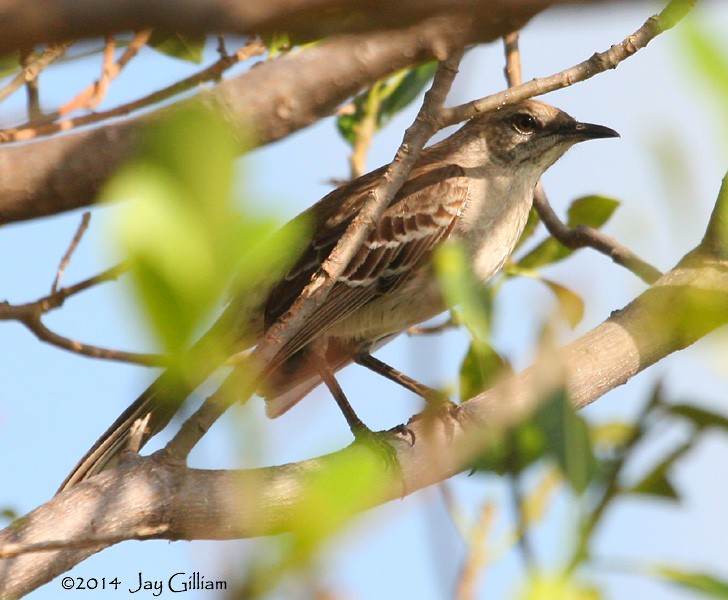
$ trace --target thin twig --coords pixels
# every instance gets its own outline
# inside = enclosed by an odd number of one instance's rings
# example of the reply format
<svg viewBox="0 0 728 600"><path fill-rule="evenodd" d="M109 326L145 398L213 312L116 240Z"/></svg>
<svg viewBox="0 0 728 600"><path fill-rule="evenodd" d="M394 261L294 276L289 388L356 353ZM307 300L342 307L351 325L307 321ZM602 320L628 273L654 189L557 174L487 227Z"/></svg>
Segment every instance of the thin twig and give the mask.
<svg viewBox="0 0 728 600"><path fill-rule="evenodd" d="M58 289L50 294L35 301L18 305L14 305L7 302L0 302L0 321L16 321L22 324L40 340L60 348L82 355L90 357L149 366L167 366L169 361L166 357L156 354L129 352L85 344L58 334L47 327L42 321L43 315L63 305L66 299L103 282L114 280L122 273L128 269L128 265L120 264L94 276L70 286Z"/></svg>
<svg viewBox="0 0 728 600"><path fill-rule="evenodd" d="M217 36L218 42L217 51L220 56L222 60L228 59L230 56L226 46L225 37L224 33L219 33Z"/></svg>
<svg viewBox="0 0 728 600"><path fill-rule="evenodd" d="M115 40L112 36L107 37L104 52L102 72L98 80L59 108L57 116L63 116L80 109L92 110L99 105L106 95L109 84L120 74L122 70L138 53L148 41L152 33L151 28L136 33L120 58L115 63L114 54L116 46Z"/></svg>
<svg viewBox="0 0 728 600"><path fill-rule="evenodd" d="M236 399L250 397L258 387L260 380L259 375L260 369L256 369L250 359L243 364L239 364L226 378L215 392L205 400L201 406L184 422L178 431L163 450L163 460L176 464L183 464L191 451L209 429L224 413Z"/></svg>
<svg viewBox="0 0 728 600"><path fill-rule="evenodd" d="M506 63L504 71L508 87L513 87L522 83L522 71L520 58L519 41L519 32L515 31L503 37L504 43L504 48L506 59Z"/></svg>
<svg viewBox="0 0 728 600"><path fill-rule="evenodd" d="M377 129L377 116L381 108L381 102L379 99L379 93L382 87L382 82L380 81L372 85L366 95L363 108L364 113L362 119L355 125L354 130L355 135L352 150L350 157L350 171L351 179L355 179L363 174L366 170L366 158L372 142L373 137Z"/></svg>
<svg viewBox="0 0 728 600"><path fill-rule="evenodd" d="M312 279L286 315L268 329L265 336L256 348L256 355L262 364L269 364L273 358L324 301L336 281L365 240L369 232L379 220L394 196L405 181L419 154L424 145L439 127L443 104L456 74L463 51L458 51L445 62L440 63L432 85L414 122L407 130L393 161L381 179L381 183L370 192L364 205Z"/></svg>
<svg viewBox="0 0 728 600"><path fill-rule="evenodd" d="M31 78L26 78L25 85L27 97L27 106L28 120L33 121L42 117L42 112L40 104L38 81L36 76ZM21 60L22 72L25 73L30 65L32 65L35 61L34 49L32 47L21 53Z"/></svg>
<svg viewBox="0 0 728 600"><path fill-rule="evenodd" d="M73 254L80 242L89 225L91 214L89 210L83 213L82 218L77 230L70 243L59 264L51 289L51 296L57 293L60 282Z"/></svg>
<svg viewBox="0 0 728 600"><path fill-rule="evenodd" d="M495 508L491 502L486 501L482 505L477 522L473 526L468 537L468 553L458 577L455 598L459 600L473 600L478 597L477 586L480 578L488 561L489 555L485 549L485 543L494 521L495 515Z"/></svg>
<svg viewBox="0 0 728 600"><path fill-rule="evenodd" d="M161 355L155 354L130 352L85 344L60 335L49 329L42 321L42 312L29 310L19 315L14 319L20 322L40 340L71 352L88 357L149 366L168 366L169 362L167 358Z"/></svg>
<svg viewBox="0 0 728 600"><path fill-rule="evenodd" d="M159 103L169 98L187 91L207 81L216 81L220 79L223 73L242 61L265 52L265 48L261 40L254 40L227 58L222 59L200 71L167 87L136 100L109 110L67 119L60 121L37 126L27 123L14 128L0 130L0 142L8 142L23 141L67 131L83 126L102 122L114 117L124 116L130 113ZM58 118L61 114L57 111L48 115L50 122Z"/></svg>
<svg viewBox="0 0 728 600"><path fill-rule="evenodd" d="M486 97L454 107L443 110L441 127L450 126L480 114L536 96L567 87L590 78L609 69L614 69L623 61L643 48L658 35L671 28L685 16L693 7L697 0L671 0L667 7L658 14L650 17L639 29L619 43L612 46L608 51L594 53L589 59L549 77L536 78L528 82Z"/></svg>
<svg viewBox="0 0 728 600"><path fill-rule="evenodd" d="M115 280L129 269L129 264L124 262L109 268L102 272L72 285L58 289L55 293L39 300L38 302L44 304L44 313L53 308L60 307L66 299L101 283L107 282Z"/></svg>
<svg viewBox="0 0 728 600"><path fill-rule="evenodd" d="M29 83L37 79L38 75L51 63L65 54L71 43L61 43L50 45L38 56L24 64L22 70L12 78L12 80L0 90L0 103L25 84Z"/></svg>
<svg viewBox="0 0 728 600"><path fill-rule="evenodd" d="M626 268L648 284L652 284L662 276L661 272L653 266L640 258L633 252L621 244L615 239L594 228L583 225L572 228L567 227L559 218L553 210L543 190L543 186L539 183L534 194L534 205L540 217L550 234L563 245L572 249L584 247L590 247L609 257L616 263Z"/></svg>
<svg viewBox="0 0 728 600"><path fill-rule="evenodd" d="M650 285L662 276L661 272L614 239L594 228L582 225L574 228L570 228L560 220L550 204L541 181L538 182L534 194L534 206L539 217L546 227L551 236L565 246L574 249L584 247L590 247L608 256L616 263L626 268ZM509 87L518 86L521 82L521 71L520 54L518 42L518 32L514 32L504 38L504 42L506 58L506 66L504 70Z"/></svg>

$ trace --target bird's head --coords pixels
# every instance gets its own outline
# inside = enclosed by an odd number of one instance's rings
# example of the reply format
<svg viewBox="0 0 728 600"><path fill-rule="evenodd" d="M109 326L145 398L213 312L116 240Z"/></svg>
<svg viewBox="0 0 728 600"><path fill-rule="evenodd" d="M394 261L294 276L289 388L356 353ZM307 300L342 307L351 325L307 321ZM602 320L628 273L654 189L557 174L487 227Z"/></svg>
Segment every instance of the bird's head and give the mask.
<svg viewBox="0 0 728 600"><path fill-rule="evenodd" d="M527 100L516 104L503 107L472 119L461 131L478 137L486 143L488 160L491 164L522 169L531 167L537 171L538 177L573 145L586 140L620 136L614 129L599 125L579 122L566 113L552 106L536 100Z"/></svg>

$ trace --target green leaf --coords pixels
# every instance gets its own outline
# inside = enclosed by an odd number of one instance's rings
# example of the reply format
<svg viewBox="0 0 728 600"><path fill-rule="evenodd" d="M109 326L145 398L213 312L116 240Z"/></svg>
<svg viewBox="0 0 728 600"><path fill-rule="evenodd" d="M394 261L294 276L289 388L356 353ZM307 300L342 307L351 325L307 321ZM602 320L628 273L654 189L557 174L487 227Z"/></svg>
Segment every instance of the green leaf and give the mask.
<svg viewBox="0 0 728 600"><path fill-rule="evenodd" d="M665 566L656 566L647 570L649 574L658 577L685 589L689 590L703 596L713 598L728 599L728 581L709 574L684 570L684 569Z"/></svg>
<svg viewBox="0 0 728 600"><path fill-rule="evenodd" d="M590 426L590 432L593 445L598 448L610 451L622 447L634 437L637 431L637 427L635 424L621 421L613 421L611 422L603 423Z"/></svg>
<svg viewBox="0 0 728 600"><path fill-rule="evenodd" d="M302 474L295 502L290 508L287 524L292 533L286 556L281 560L288 568L303 564L312 558L323 542L342 529L361 511L374 505L385 491L386 481L382 477L382 457L363 445L355 445L342 455L328 457L325 468Z"/></svg>
<svg viewBox="0 0 728 600"><path fill-rule="evenodd" d="M16 73L21 69L19 54L17 51L6 55L0 56L0 77L4 77Z"/></svg>
<svg viewBox="0 0 728 600"><path fill-rule="evenodd" d="M561 314L572 328L579 324L583 318L585 310L585 304L582 298L577 294L568 288L560 284L546 278L536 271L529 269L522 268L520 263L507 265L506 271L509 276L519 275L539 281L545 284L555 296L558 302Z"/></svg>
<svg viewBox="0 0 728 600"><path fill-rule="evenodd" d="M460 394L461 402L467 401L486 389L490 388L505 371L510 371L510 365L495 350L491 345L483 341L473 340L461 366L460 373Z"/></svg>
<svg viewBox="0 0 728 600"><path fill-rule="evenodd" d="M609 220L619 205L619 201L606 197L595 195L591 195L575 199L567 211L567 225L571 228L581 225L586 225L595 228L600 228Z"/></svg>
<svg viewBox="0 0 728 600"><path fill-rule="evenodd" d="M574 410L568 402L565 392L560 391L547 398L532 416L509 432L491 434L494 442L470 464L472 471L486 471L501 474L510 473L516 475L543 458L551 458L556 462L570 486L578 493L583 493L597 472L598 464L591 447L589 432L586 422Z"/></svg>
<svg viewBox="0 0 728 600"><path fill-rule="evenodd" d="M561 314L563 315L569 325L573 328L577 326L582 320L584 315L585 307L583 299L576 293L562 285L547 279L541 279L549 288L554 294L559 304Z"/></svg>
<svg viewBox="0 0 728 600"><path fill-rule="evenodd" d="M232 169L237 147L223 119L198 107L173 113L169 118L153 125L146 133L142 151L111 180L102 195L105 201L130 200L122 208L122 213L112 237L130 260L132 276L143 312L169 354L176 355L187 347L201 325L217 306L239 264L242 242L255 243L253 228L240 219L232 203Z"/></svg>
<svg viewBox="0 0 728 600"><path fill-rule="evenodd" d="M713 94L722 107L728 99L728 56L725 48L721 43L717 34L710 31L706 24L698 22L694 17L686 20L680 28L685 46L687 50L692 73L700 75L702 82Z"/></svg>
<svg viewBox="0 0 728 600"><path fill-rule="evenodd" d="M567 211L567 226L573 228L579 225L583 225L598 229L606 223L620 204L617 200L601 196L591 195L574 200ZM574 250L566 247L550 236L518 261L518 266L525 269L534 269L563 260L572 254Z"/></svg>
<svg viewBox="0 0 728 600"><path fill-rule="evenodd" d="M654 496L669 500L680 501L679 495L670 481L668 472L672 467L677 459L681 457L684 453L692 447L692 441L688 441L677 447L638 483L626 491L630 493Z"/></svg>
<svg viewBox="0 0 728 600"><path fill-rule="evenodd" d="M600 600L604 597L601 592L592 586L587 586L580 582L570 579L555 576L539 575L528 579L524 588L520 591L516 597L519 600Z"/></svg>
<svg viewBox="0 0 728 600"><path fill-rule="evenodd" d="M165 31L155 28L149 40L148 45L157 51L171 57L198 64L202 62L205 40L205 36L199 36L193 37L188 35Z"/></svg>
<svg viewBox="0 0 728 600"><path fill-rule="evenodd" d="M274 32L263 37L263 40L271 58L272 58L289 50L292 45L289 34L284 32Z"/></svg>
<svg viewBox="0 0 728 600"><path fill-rule="evenodd" d="M561 390L539 408L533 419L544 429L547 451L556 461L569 484L578 493L584 492L595 474L597 469L597 462L592 449L588 426L584 419L578 414L570 404L565 390Z"/></svg>
<svg viewBox="0 0 728 600"><path fill-rule="evenodd" d="M20 517L17 511L11 508L4 508L0 510L0 519L4 519L10 522L14 521Z"/></svg>
<svg viewBox="0 0 728 600"><path fill-rule="evenodd" d="M711 427L716 427L724 430L728 433L728 418L722 415L688 404L675 404L673 405L667 404L665 405L672 415L684 418L690 421L699 429L705 429Z"/></svg>
<svg viewBox="0 0 728 600"><path fill-rule="evenodd" d="M483 341L489 338L490 326L492 314L492 289L481 285L476 281L469 266L463 245L455 241L451 241L439 248L435 254L436 271L449 306L459 306L461 320L475 338Z"/></svg>
<svg viewBox="0 0 728 600"><path fill-rule="evenodd" d="M400 71L388 78L379 81L372 85L370 89L359 95L352 102L352 109L349 113L340 115L337 120L337 127L341 135L352 146L356 140L358 128L364 124L368 119L373 119L373 126L375 131L381 129L394 116L409 105L420 93L432 78L437 68L437 62L429 62L414 68Z"/></svg>
<svg viewBox="0 0 728 600"><path fill-rule="evenodd" d="M432 61L406 71L401 75L392 77L381 92L381 108L379 122L380 127L384 125L386 121L408 106L414 101L433 78L438 66L437 61Z"/></svg>
<svg viewBox="0 0 728 600"><path fill-rule="evenodd" d="M679 501L680 499L678 494L671 482L670 482L666 473L661 471L653 471L639 483L629 490L631 493L645 495L649 495L675 501Z"/></svg>

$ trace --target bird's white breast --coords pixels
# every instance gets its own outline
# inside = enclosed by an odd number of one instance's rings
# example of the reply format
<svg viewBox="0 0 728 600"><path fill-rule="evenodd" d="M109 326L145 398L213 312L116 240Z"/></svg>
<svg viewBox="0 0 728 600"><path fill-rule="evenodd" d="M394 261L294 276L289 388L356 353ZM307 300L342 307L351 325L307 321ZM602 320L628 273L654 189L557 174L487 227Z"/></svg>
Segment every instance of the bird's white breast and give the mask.
<svg viewBox="0 0 728 600"><path fill-rule="evenodd" d="M483 282L488 281L503 265L510 256L525 226L532 203L535 182L532 177L520 176L513 177L499 176L491 173L486 177L477 177L471 182L468 201L455 234L456 238L462 238L471 257L474 274Z"/></svg>

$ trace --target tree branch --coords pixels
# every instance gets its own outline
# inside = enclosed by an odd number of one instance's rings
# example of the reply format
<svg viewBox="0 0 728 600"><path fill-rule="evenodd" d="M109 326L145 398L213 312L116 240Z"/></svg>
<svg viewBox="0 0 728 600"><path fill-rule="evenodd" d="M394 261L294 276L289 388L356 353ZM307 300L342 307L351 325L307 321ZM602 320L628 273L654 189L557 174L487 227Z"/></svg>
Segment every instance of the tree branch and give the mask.
<svg viewBox="0 0 728 600"><path fill-rule="evenodd" d="M551 235L563 245L572 249L584 247L589 247L611 258L615 263L625 267L648 284L652 284L663 275L659 270L642 259L615 239L594 228L583 225L571 228L564 224L555 213L548 200L542 185L539 183L534 194L534 205L541 220Z"/></svg>
<svg viewBox="0 0 728 600"><path fill-rule="evenodd" d="M201 93L198 97L219 108L241 140L241 150L250 146L251 136L259 145L277 140L332 113L336 107L366 86L399 69L447 54L457 47L473 42L479 34L466 19L430 19L418 27L393 32L341 37L328 40L314 47L270 61ZM0 224L50 215L91 204L103 183L137 149L143 127L150 121L165 113L165 108L152 113L102 127L20 145L0 147Z"/></svg>
<svg viewBox="0 0 728 600"><path fill-rule="evenodd" d="M588 333L519 374L508 379L462 405L456 420L413 417L408 426L416 436L417 443L396 442L402 477L386 470L378 475L383 485L356 510L369 508L443 480L463 470L477 454L487 448L503 430L521 422L554 387L566 384L575 407L585 406L663 358L687 346L728 321L728 260L708 255L705 248L695 249L645 293ZM235 471L197 470L160 462L160 455L143 458L132 456L115 469L107 471L60 494L0 534L0 549L11 543L24 545L69 540L71 549L27 554L0 562L0 594L12 598L28 592L123 536L133 537L162 526L164 539L225 539L275 534L287 529L308 482L337 461L356 461L356 454L367 450L353 446L330 455L284 466ZM111 540L90 548L73 548L74 539L104 540ZM685 314L685 319L675 320L675 314Z"/></svg>
<svg viewBox="0 0 728 600"><path fill-rule="evenodd" d="M591 58L552 76L541 78L535 78L530 81L480 99L449 109L443 116L443 126L455 124L484 112L496 109L500 106L513 104L520 101L567 87L590 78L609 69L614 69L622 62L646 46L657 36L677 24L692 8L697 0L671 0L665 9L658 14L652 16L635 32L603 52L596 52Z"/></svg>
<svg viewBox="0 0 728 600"><path fill-rule="evenodd" d="M22 324L40 340L66 350L89 357L150 366L168 366L168 362L163 355L129 352L85 344L58 334L47 327L42 321L43 315L62 306L66 299L103 282L114 280L128 268L124 263L73 285L55 290L48 295L29 303L13 305L6 301L0 303L0 321L16 321ZM56 278L61 274L66 257L64 256ZM77 234L66 254L73 249ZM57 281L52 285L56 286Z"/></svg>
<svg viewBox="0 0 728 600"><path fill-rule="evenodd" d="M599 4L605 0L401 0L394 2L383 0L314 0L269 0L265 2L231 2L224 0L132 0L120 4L82 0L27 0L21 5L6 2L0 13L5 33L0 40L0 54L5 54L23 45L89 37L98 37L117 32L136 31L152 27L162 27L167 30L196 36L224 32L246 35L288 32L297 43L316 40L340 33L357 33L396 29L413 26L433 16L454 16L468 19L481 33L483 39L495 39L524 25L532 16L554 4L563 3Z"/></svg>

